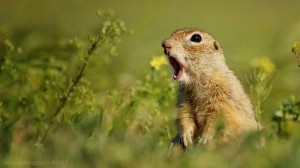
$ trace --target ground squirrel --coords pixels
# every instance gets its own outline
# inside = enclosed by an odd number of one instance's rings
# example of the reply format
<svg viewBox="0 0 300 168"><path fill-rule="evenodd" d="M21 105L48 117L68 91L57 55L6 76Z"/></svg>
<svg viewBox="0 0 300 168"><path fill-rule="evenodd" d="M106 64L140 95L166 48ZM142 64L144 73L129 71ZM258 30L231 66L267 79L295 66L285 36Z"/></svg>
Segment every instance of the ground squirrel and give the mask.
<svg viewBox="0 0 300 168"><path fill-rule="evenodd" d="M177 120L178 134L174 141L175 143L180 142L184 148L196 143L205 144L214 139L220 140L225 142L232 138L239 139L238 136L245 132L253 131L257 130L259 124L256 120L254 111L249 99L245 93L241 84L233 72L228 67L225 62L223 51L218 42L209 34L203 31L195 29L181 29L176 31L167 39L162 42L162 46L171 66L174 70L173 78L179 82L178 97L178 115ZM220 119L222 123L222 128L219 135L216 137L216 125Z"/></svg>

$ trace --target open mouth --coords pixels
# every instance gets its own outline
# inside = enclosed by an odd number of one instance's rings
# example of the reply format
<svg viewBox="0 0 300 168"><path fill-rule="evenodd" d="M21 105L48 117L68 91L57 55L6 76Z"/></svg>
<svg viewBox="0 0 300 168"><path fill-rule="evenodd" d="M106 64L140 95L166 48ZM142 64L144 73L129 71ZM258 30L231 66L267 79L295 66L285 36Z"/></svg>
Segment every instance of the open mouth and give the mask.
<svg viewBox="0 0 300 168"><path fill-rule="evenodd" d="M172 66L174 70L173 79L176 80L180 78L183 72L183 65L179 63L177 59L173 57L169 57L171 56L167 57L169 58L169 61Z"/></svg>

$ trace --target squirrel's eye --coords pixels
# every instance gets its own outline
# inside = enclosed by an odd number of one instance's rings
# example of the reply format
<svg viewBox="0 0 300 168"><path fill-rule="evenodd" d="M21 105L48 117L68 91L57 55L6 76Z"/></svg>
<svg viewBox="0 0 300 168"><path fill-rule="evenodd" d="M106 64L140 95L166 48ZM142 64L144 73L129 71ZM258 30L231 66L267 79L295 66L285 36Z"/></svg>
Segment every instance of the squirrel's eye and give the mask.
<svg viewBox="0 0 300 168"><path fill-rule="evenodd" d="M193 34L190 40L193 42L197 42L197 43L201 42L202 38L199 34Z"/></svg>

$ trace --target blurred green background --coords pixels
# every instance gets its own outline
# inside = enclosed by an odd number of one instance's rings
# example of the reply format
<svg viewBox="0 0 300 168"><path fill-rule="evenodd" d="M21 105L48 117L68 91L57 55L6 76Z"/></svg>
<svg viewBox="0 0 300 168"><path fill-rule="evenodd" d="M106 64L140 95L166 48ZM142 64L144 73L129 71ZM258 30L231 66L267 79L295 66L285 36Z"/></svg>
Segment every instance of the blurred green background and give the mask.
<svg viewBox="0 0 300 168"><path fill-rule="evenodd" d="M272 83L273 90L263 106L264 111L263 115L264 125L268 125L272 113L279 108L281 102L290 95L295 94L299 100L300 94L299 84L300 80L300 70L297 66L297 62L291 51L292 42L300 40L300 0L283 1L279 0L270 0L262 1L258 0L248 1L235 0L227 1L216 0L210 1L188 0L184 1L176 0L154 0L150 1L126 0L56 0L0 0L0 41L2 42L8 37L15 46L22 48L22 54L13 55L12 59L25 64L35 57L46 57L52 55L58 57L62 56L65 60L77 54L66 55L65 48L61 48L60 44L75 37L84 37L96 33L101 23L96 15L97 10L112 9L118 18L123 19L128 28L133 31L133 35L123 36L122 41L118 46L118 55L112 59L112 63L107 67L99 62L98 57L92 57L86 72L86 77L91 83L91 87L97 94L98 98L104 95L109 90L116 88L126 88L135 84L136 80L140 78L143 72L148 71L150 67L149 63L152 57L163 54L161 42L177 29L189 27L202 29L213 35L219 42L224 50L228 65L236 73L248 92L244 75L251 71L251 60L261 57L269 57L276 66L276 72ZM168 107L172 107L175 115L175 102ZM114 145L121 145L112 143L107 150L111 148L115 149ZM129 150L125 141L125 153ZM149 146L146 153L152 153ZM71 66L77 63L69 62ZM69 72L71 77L74 70ZM0 95L1 98L10 96ZM144 148L144 144L137 150ZM281 154L281 147L277 152ZM157 153L159 153L159 149L155 149ZM173 78L170 73L169 78ZM131 146L136 145L132 142Z"/></svg>

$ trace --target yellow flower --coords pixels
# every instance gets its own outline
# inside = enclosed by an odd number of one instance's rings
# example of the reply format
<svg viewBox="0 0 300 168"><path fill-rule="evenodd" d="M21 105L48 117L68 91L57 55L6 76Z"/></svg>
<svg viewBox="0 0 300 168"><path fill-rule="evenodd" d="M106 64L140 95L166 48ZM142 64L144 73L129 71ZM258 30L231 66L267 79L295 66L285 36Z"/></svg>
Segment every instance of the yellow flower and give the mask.
<svg viewBox="0 0 300 168"><path fill-rule="evenodd" d="M292 50L293 52L300 48L300 43L298 42L293 42L292 45Z"/></svg>
<svg viewBox="0 0 300 168"><path fill-rule="evenodd" d="M267 73L271 73L275 71L275 66L273 62L267 57L264 57L260 58L256 58L251 61L251 65L254 69L255 68L262 70L262 71Z"/></svg>
<svg viewBox="0 0 300 168"><path fill-rule="evenodd" d="M166 60L165 56L161 55L162 56L154 56L150 62L150 66L154 68L155 70L159 70L162 65L166 65L167 64L167 60Z"/></svg>

